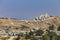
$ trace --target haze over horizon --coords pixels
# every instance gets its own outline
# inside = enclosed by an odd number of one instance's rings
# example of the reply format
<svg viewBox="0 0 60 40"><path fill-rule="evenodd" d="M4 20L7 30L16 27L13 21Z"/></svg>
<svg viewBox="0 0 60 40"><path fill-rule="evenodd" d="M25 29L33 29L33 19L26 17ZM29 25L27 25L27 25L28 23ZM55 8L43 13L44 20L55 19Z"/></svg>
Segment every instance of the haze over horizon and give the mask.
<svg viewBox="0 0 60 40"><path fill-rule="evenodd" d="M56 15L60 16L60 0L0 0L0 17L15 17L13 18L17 17L16 18L24 19L28 19L41 15L39 14L43 14L47 12L49 15Z"/></svg>

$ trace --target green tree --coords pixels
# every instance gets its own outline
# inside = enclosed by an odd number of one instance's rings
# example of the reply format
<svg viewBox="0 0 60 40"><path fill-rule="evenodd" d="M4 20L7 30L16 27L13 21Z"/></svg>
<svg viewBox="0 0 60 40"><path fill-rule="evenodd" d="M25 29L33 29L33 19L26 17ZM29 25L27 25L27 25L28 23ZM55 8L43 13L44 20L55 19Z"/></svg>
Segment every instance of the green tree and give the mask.
<svg viewBox="0 0 60 40"><path fill-rule="evenodd" d="M48 33L47 33L41 37L43 38L41 39L46 40L50 40L50 37Z"/></svg>

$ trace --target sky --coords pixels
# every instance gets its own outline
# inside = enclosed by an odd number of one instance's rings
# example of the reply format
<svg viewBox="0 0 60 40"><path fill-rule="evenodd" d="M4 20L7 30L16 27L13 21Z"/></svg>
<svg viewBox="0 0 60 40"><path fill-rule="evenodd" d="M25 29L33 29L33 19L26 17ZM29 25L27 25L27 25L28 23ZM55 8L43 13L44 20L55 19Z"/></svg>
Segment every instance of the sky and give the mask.
<svg viewBox="0 0 60 40"><path fill-rule="evenodd" d="M48 13L49 15L53 15L60 16L60 0L0 0L0 17L4 17L13 18L25 19L29 19L33 18L42 14Z"/></svg>

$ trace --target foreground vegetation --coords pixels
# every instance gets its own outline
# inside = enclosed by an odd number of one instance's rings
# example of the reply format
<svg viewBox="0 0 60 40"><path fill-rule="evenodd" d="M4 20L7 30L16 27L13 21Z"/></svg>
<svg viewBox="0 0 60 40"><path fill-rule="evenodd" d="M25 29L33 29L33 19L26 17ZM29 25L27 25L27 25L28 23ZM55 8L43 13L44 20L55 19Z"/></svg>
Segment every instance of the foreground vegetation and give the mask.
<svg viewBox="0 0 60 40"><path fill-rule="evenodd" d="M18 37L13 38L15 37L0 37L0 40L60 40L60 36L59 36L54 32L47 31L44 35L43 33L45 33L43 31L39 29L40 30L37 30L33 32L32 33L31 29L29 33L25 32L27 33L23 36L21 35L22 36L18 35Z"/></svg>

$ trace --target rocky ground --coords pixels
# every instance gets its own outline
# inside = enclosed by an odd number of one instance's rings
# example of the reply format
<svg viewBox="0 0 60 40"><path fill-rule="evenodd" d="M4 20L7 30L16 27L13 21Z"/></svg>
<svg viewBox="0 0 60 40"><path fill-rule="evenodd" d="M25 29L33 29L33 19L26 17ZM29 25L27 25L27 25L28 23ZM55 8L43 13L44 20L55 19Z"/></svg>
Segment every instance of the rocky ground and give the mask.
<svg viewBox="0 0 60 40"><path fill-rule="evenodd" d="M13 19L9 18L3 18L5 17L0 18L0 35L3 39L3 37L8 37L8 39L6 40L13 40L13 38L16 38L19 36L25 36L27 32L28 33L32 31L33 33L35 30L39 30L39 29L43 31L42 35L46 34L46 30L51 30L49 31L54 32L58 35L60 35L60 17L58 16L50 16L46 14L45 15L41 15L41 16L34 18L36 19L26 20L19 20L15 19L11 18ZM18 39L16 39L16 40L17 40Z"/></svg>

